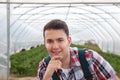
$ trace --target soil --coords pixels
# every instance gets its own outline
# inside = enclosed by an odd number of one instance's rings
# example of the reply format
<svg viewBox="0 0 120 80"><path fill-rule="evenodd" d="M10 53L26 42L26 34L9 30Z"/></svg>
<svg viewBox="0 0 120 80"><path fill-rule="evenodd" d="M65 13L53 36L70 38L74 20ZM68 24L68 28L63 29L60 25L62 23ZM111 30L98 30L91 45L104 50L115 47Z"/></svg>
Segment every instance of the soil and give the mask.
<svg viewBox="0 0 120 80"><path fill-rule="evenodd" d="M10 79L8 80L36 80L36 77L30 77L32 76L24 77L16 77L12 75L10 75Z"/></svg>
<svg viewBox="0 0 120 80"><path fill-rule="evenodd" d="M35 77L24 77L22 78L10 78L10 80L35 80Z"/></svg>

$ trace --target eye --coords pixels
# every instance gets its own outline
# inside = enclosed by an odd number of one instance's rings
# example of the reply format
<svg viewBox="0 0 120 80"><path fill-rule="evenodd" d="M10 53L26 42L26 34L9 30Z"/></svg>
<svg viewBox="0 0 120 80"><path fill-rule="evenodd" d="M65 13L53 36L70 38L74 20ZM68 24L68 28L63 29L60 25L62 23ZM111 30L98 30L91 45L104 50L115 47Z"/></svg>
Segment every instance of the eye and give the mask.
<svg viewBox="0 0 120 80"><path fill-rule="evenodd" d="M62 39L58 39L58 43L59 42L65 41Z"/></svg>
<svg viewBox="0 0 120 80"><path fill-rule="evenodd" d="M47 40L47 43L52 43L54 41L50 40Z"/></svg>

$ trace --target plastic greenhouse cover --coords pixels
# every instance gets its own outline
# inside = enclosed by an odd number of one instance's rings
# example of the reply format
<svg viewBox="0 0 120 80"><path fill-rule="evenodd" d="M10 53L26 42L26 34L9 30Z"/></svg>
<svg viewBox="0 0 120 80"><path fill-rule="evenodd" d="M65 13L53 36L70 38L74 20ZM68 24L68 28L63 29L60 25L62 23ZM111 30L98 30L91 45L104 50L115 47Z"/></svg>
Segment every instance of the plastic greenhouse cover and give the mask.
<svg viewBox="0 0 120 80"><path fill-rule="evenodd" d="M106 50L104 51L111 50L111 52L114 52L119 53L120 51L116 49L120 46L116 44L119 44L120 36L119 28L120 22L120 13L120 9L119 4L69 4L69 0L68 2L67 0L65 4L60 4L56 1L58 3L54 4L41 4L43 3L35 4L30 3L32 4L26 3L25 5L24 2L29 2L27 1L20 1L24 4L19 3L19 0L18 3L12 3L10 9L10 22L11 46L11 54L13 51L13 53L18 51L23 48L27 49L31 47L31 46L35 46L43 43L42 31L43 27L46 23L52 19L56 18L64 20L68 24L70 31L70 35L71 35L73 39L73 43L77 43L84 40L86 41L90 40L93 41L99 45L101 49ZM3 39L2 36L4 35L1 35L1 40ZM11 1L16 2L18 1L11 0ZM2 41L1 43L2 45L4 44L5 45ZM88 1L90 0L86 0L86 2ZM1 30L2 31L3 31L2 27ZM4 17L6 17L5 14ZM37 1L39 0L34 0Z"/></svg>

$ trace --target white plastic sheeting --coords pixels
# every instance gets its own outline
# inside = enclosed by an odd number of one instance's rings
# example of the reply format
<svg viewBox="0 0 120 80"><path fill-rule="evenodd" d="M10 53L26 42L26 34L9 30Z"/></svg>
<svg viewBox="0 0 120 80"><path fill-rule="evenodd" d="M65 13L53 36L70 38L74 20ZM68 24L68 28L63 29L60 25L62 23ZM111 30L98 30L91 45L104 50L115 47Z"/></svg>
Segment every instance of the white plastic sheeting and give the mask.
<svg viewBox="0 0 120 80"><path fill-rule="evenodd" d="M119 30L120 26L120 8L119 4L77 4L70 4L64 3L66 4L60 4L57 3L53 4L11 4L11 33L13 49L14 48L20 45L17 44L24 44L20 47L27 46L28 43L29 45L31 44L27 42L39 42L35 44L37 44L41 42L43 42L42 31L44 25L49 21L56 18L66 21L67 25L68 24L70 31L70 35L71 35L73 39L73 43L77 43L84 40L86 41L90 40L94 41L99 45L101 49L119 54L120 52L119 48L120 46L120 34Z"/></svg>

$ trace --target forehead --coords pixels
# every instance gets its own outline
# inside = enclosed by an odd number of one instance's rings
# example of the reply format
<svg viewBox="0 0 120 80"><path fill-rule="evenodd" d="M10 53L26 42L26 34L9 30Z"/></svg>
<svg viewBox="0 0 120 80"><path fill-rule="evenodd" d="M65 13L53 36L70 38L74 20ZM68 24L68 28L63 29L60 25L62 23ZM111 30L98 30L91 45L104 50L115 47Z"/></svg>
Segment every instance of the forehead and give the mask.
<svg viewBox="0 0 120 80"><path fill-rule="evenodd" d="M52 30L46 30L45 33L45 37L44 35L45 39L52 39L63 38L67 37L64 31L65 30L59 29L61 30L56 30L50 29Z"/></svg>

